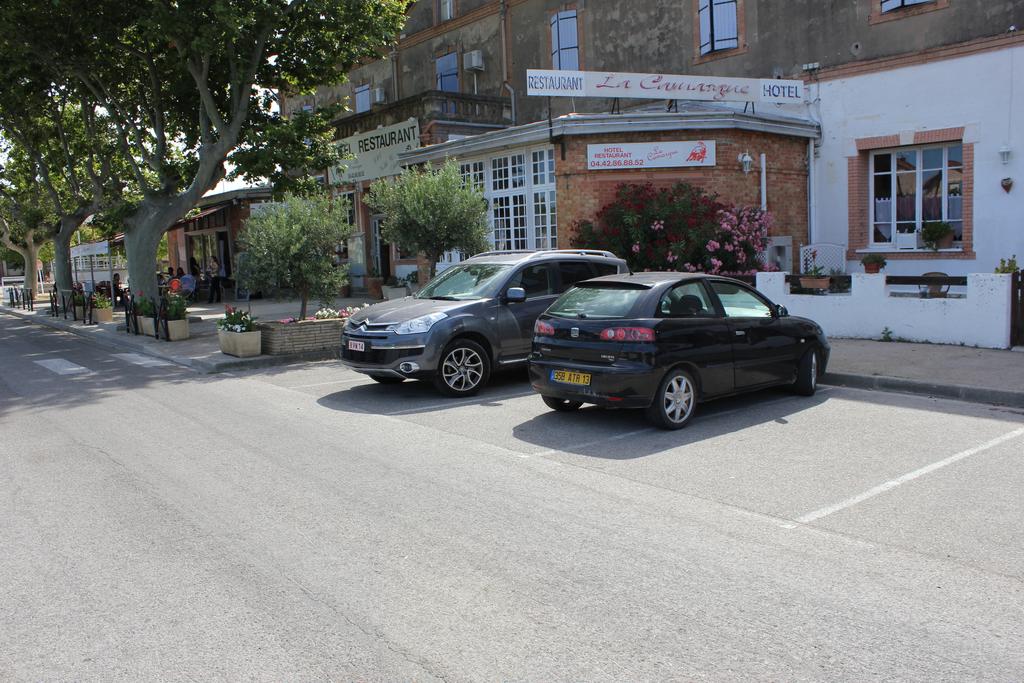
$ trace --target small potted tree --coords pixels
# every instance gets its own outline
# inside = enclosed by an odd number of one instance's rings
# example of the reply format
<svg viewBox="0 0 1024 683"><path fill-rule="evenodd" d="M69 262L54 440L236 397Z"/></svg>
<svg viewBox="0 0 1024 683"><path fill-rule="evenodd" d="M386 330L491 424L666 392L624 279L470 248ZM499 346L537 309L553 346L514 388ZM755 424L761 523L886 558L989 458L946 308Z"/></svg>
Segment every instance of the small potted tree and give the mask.
<svg viewBox="0 0 1024 683"><path fill-rule="evenodd" d="M876 274L887 265L887 260L883 255L874 253L872 254L866 254L861 260L865 273L872 274Z"/></svg>
<svg viewBox="0 0 1024 683"><path fill-rule="evenodd" d="M143 335L152 336L156 336L155 319L156 308L153 300L144 296L140 291L135 300L135 313L137 317L138 328Z"/></svg>
<svg viewBox="0 0 1024 683"><path fill-rule="evenodd" d="M950 224L942 221L928 221L923 224L922 229L922 242L924 246L934 251L941 249L946 249L952 247L954 236L954 229Z"/></svg>
<svg viewBox="0 0 1024 683"><path fill-rule="evenodd" d="M188 339L190 335L189 330L189 323L187 317L187 301L185 297L181 295L173 293L169 293L166 299L167 335L169 341L175 341Z"/></svg>
<svg viewBox="0 0 1024 683"><path fill-rule="evenodd" d="M112 322L112 301L102 293L95 293L93 296L93 320L98 323L108 323Z"/></svg>

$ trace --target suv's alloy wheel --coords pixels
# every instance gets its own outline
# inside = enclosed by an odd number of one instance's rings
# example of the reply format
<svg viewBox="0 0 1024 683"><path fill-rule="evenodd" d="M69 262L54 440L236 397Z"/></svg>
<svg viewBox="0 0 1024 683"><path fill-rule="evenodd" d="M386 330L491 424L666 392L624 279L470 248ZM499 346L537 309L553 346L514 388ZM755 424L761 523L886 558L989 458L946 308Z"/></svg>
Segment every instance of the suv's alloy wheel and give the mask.
<svg viewBox="0 0 1024 683"><path fill-rule="evenodd" d="M470 339L462 339L452 342L443 352L437 374L434 379L435 386L443 393L450 396L468 396L474 394L488 382L490 371L488 356L480 345Z"/></svg>

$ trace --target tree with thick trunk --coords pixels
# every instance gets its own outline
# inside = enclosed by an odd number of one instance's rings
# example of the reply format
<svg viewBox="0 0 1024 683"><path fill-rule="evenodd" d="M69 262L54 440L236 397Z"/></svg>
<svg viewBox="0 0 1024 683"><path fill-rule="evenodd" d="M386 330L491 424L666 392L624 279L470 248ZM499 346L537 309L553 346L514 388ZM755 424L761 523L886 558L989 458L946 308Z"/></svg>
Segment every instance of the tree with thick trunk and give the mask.
<svg viewBox="0 0 1024 683"><path fill-rule="evenodd" d="M408 0L210 0L200 3L162 0L56 0L51 3L11 3L0 10L0 38L55 80L91 99L109 117L120 156L125 160L127 177L138 187L141 198L123 218L132 289L156 292L156 254L161 235L188 212L225 175L225 161L238 146L274 116L269 113L272 92L297 92L344 80L348 69L361 58L373 56L390 42L404 24Z"/></svg>

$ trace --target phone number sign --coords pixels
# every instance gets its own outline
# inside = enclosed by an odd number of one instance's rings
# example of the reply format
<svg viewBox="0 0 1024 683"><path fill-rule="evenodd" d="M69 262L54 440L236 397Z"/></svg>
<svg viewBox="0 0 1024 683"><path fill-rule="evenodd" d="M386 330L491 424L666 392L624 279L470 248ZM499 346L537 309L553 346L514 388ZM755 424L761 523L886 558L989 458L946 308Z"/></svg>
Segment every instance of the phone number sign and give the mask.
<svg viewBox="0 0 1024 683"><path fill-rule="evenodd" d="M636 143L587 145L588 170L634 169L641 168L713 167L716 163L715 152L715 141L679 141L655 143Z"/></svg>

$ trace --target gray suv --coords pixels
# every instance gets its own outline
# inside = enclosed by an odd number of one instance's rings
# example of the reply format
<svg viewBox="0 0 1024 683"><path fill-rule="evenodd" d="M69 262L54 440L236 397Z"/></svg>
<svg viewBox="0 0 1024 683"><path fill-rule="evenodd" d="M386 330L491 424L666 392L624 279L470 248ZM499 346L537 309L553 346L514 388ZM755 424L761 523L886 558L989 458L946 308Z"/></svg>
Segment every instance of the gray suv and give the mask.
<svg viewBox="0 0 1024 683"><path fill-rule="evenodd" d="M535 320L563 292L577 282L594 277L629 271L626 262L609 252L588 250L558 250L535 252L494 251L481 254L448 268L429 282L414 296L373 305L351 316L342 333L341 361L347 366L385 384L401 382L406 379L430 379L441 393L451 396L470 396L486 385L493 370L524 366L532 344Z"/></svg>

